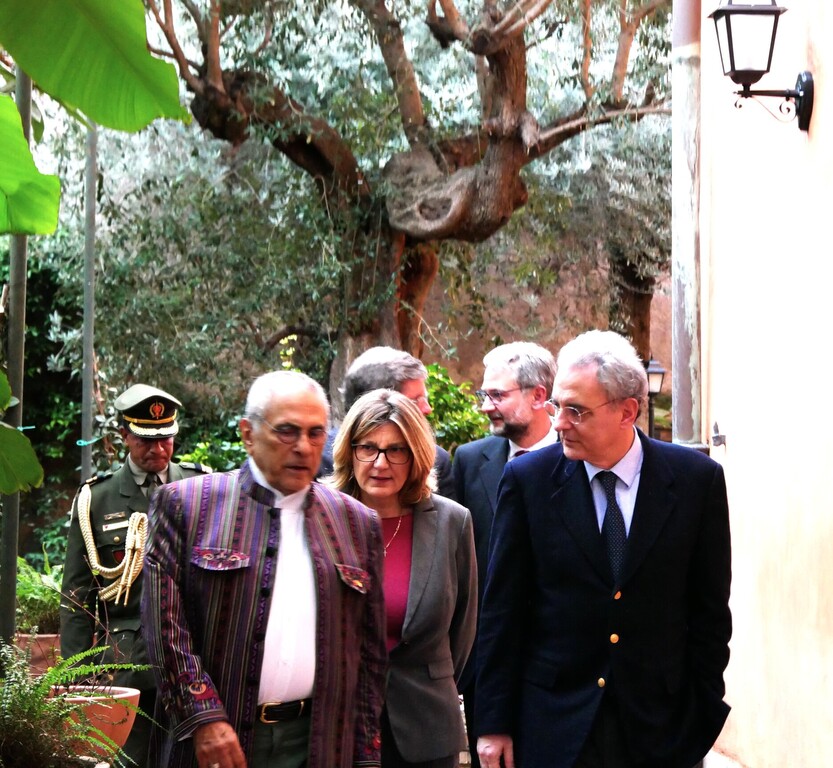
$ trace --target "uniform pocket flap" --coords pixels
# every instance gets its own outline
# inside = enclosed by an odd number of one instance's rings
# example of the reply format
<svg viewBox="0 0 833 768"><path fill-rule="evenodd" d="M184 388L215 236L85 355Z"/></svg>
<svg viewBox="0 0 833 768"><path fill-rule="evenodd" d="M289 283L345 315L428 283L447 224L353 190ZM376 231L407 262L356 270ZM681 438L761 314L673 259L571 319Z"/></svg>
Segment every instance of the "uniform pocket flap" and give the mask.
<svg viewBox="0 0 833 768"><path fill-rule="evenodd" d="M248 567L250 562L250 557L245 553L227 549L205 548L193 548L191 555L191 564L204 569L217 571L224 570L233 570Z"/></svg>
<svg viewBox="0 0 833 768"><path fill-rule="evenodd" d="M336 563L336 566L341 580L348 586L362 594L366 594L370 586L370 576L367 571L356 566Z"/></svg>

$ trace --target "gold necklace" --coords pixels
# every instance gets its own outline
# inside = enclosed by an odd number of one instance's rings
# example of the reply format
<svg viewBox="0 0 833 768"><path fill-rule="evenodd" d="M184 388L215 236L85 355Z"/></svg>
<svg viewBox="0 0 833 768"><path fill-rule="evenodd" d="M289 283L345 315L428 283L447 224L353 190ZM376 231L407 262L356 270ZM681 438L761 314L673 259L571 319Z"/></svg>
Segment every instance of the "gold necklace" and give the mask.
<svg viewBox="0 0 833 768"><path fill-rule="evenodd" d="M383 540L384 552L385 557L389 548L396 537L400 529L403 515L401 512L398 518L398 522L395 530L389 541L385 544Z"/></svg>

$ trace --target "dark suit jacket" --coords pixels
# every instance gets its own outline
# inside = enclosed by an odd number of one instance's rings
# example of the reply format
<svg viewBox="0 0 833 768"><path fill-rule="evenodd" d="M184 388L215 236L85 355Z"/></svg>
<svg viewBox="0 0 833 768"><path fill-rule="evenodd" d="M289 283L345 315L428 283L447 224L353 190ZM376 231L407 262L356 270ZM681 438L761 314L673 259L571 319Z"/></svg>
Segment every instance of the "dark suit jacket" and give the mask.
<svg viewBox="0 0 833 768"><path fill-rule="evenodd" d="M452 468L456 500L469 509L472 517L478 574L478 605L482 600L488 557L488 550L490 534L497 503L498 485L507 461L509 449L509 440L503 437L490 436L458 447L455 452ZM476 641L459 684L460 691L466 690L473 681L476 667Z"/></svg>
<svg viewBox="0 0 833 768"><path fill-rule="evenodd" d="M407 605L400 643L391 650L386 697L386 707L397 747L405 759L413 763L421 763L454 754L465 748L465 736L455 681L460 675L469 653L476 629L476 573L471 518L467 510L447 498L434 495L417 505L414 509L412 559Z"/></svg>
<svg viewBox="0 0 833 768"><path fill-rule="evenodd" d="M511 734L518 768L570 768L587 738L604 693L617 710L633 761L651 768L689 768L708 751L721 729L730 708L723 702L723 672L728 662L731 618L728 606L731 558L727 498L722 468L704 455L688 448L650 440L640 433L645 457L620 582L615 585L599 530L584 463L565 459L560 444L542 449L507 464L500 488L478 638L477 734Z"/></svg>

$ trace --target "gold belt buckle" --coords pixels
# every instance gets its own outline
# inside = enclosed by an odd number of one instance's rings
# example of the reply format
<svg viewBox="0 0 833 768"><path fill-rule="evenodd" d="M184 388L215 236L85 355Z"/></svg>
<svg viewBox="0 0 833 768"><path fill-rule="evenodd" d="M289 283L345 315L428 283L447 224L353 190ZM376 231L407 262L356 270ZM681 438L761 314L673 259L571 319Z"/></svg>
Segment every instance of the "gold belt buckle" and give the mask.
<svg viewBox="0 0 833 768"><path fill-rule="evenodd" d="M262 723L267 724L273 724L280 721L278 719L274 719L274 720L266 718L266 708L273 706L280 706L281 702L268 702L260 705L261 713L259 718Z"/></svg>

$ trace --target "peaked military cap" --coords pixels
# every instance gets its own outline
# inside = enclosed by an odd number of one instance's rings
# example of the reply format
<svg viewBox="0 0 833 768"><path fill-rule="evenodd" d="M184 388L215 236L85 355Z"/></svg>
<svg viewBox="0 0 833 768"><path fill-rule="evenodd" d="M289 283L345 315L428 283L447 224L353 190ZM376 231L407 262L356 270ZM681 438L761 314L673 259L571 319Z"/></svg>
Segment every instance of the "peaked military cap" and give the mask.
<svg viewBox="0 0 833 768"><path fill-rule="evenodd" d="M120 411L125 427L132 433L141 437L162 438L178 434L177 408L182 406L180 401L165 391L145 384L135 384L122 393L115 401L115 408Z"/></svg>

